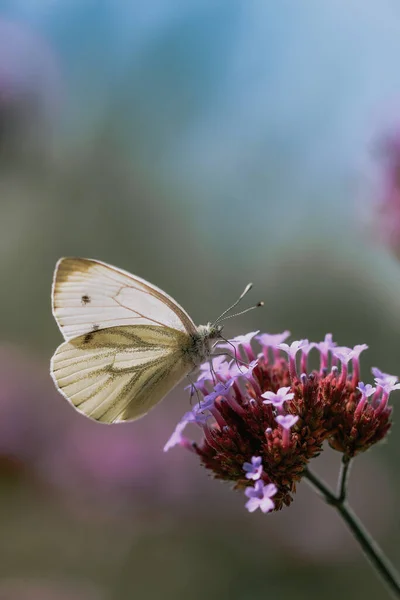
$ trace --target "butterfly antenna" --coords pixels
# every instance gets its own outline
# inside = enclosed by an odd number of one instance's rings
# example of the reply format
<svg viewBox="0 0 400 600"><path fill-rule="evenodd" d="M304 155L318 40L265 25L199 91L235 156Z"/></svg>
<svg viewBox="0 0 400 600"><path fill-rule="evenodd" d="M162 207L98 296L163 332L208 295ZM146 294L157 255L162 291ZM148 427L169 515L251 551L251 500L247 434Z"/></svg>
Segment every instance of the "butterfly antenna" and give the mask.
<svg viewBox="0 0 400 600"><path fill-rule="evenodd" d="M234 317L244 314L250 311L260 307L264 306L264 302L260 301L255 305L237 313L223 317L224 318L219 317L219 318L216 322L225 320ZM222 314L226 314L227 310L226 312Z"/></svg>
<svg viewBox="0 0 400 600"><path fill-rule="evenodd" d="M213 324L214 325L216 325L223 317L240 303L240 302L248 292L252 289L253 285L252 283L249 283L236 301L228 308L217 318Z"/></svg>

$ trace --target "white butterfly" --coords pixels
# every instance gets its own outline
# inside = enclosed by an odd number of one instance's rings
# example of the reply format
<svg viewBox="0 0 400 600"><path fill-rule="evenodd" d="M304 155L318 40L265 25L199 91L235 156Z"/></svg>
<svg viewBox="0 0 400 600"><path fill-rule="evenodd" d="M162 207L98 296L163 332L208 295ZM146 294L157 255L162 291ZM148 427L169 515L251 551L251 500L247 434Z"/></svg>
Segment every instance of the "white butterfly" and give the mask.
<svg viewBox="0 0 400 600"><path fill-rule="evenodd" d="M59 346L51 360L51 374L57 388L78 411L95 420L107 423L137 419L143 416L192 370L210 357L213 344L221 337L222 326L215 323L196 327L191 318L177 302L159 288L134 275L99 261L80 258L62 258L56 264L52 292L52 311L66 341ZM251 288L249 284L239 300Z"/></svg>

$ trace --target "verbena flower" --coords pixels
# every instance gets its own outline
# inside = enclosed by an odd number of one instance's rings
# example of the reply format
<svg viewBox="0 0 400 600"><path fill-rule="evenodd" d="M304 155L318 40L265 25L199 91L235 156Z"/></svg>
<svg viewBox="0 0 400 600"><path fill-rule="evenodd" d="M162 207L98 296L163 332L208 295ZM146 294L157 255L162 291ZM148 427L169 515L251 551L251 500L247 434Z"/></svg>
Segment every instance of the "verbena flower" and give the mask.
<svg viewBox="0 0 400 600"><path fill-rule="evenodd" d="M243 465L243 470L245 471L246 475L245 475L247 479L258 480L261 476L263 468L262 465L262 457L252 457L250 463L246 461Z"/></svg>
<svg viewBox="0 0 400 600"><path fill-rule="evenodd" d="M235 360L214 360L212 369L203 365L199 379L202 386L195 386L204 397L181 420L166 446L165 451L175 445L189 449L199 457L201 463L216 478L232 482L235 488L244 491L249 499L246 506L251 512L259 507L262 511L277 510L291 503L297 484L301 479L310 460L320 454L325 440L333 448L350 458L366 450L385 437L390 427L391 408L388 403L390 392L400 388L397 377L383 373L374 367L375 386L360 381L360 354L368 347L364 344L350 348L337 346L329 333L322 342L311 343L306 340L294 341L290 345L283 342L289 332L276 335L262 334L256 338L261 347L261 352L255 349L254 332L248 335L235 338L232 343L239 354L250 359L247 366ZM182 433L188 424L194 424L204 433L201 443L193 443ZM320 369L309 372L307 365L309 352L318 352L320 356Z"/></svg>
<svg viewBox="0 0 400 600"><path fill-rule="evenodd" d="M277 487L273 484L264 485L259 479L253 487L249 487L245 490L245 494L249 499L245 506L249 512L253 512L259 508L263 513L269 512L274 509L274 503L271 499L277 492Z"/></svg>

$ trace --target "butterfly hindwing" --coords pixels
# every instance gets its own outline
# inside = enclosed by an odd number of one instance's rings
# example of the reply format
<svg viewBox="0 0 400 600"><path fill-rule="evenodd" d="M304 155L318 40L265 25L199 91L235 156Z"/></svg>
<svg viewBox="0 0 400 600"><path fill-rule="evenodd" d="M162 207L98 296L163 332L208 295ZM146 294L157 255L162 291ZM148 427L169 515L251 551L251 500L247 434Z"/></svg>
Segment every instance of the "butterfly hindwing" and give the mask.
<svg viewBox="0 0 400 600"><path fill-rule="evenodd" d="M58 261L54 277L52 295L53 313L65 339L69 340L97 329L126 325L150 325L171 328L189 334L196 332L196 327L190 317L179 304L163 291L142 279L102 262L84 258L63 258Z"/></svg>
<svg viewBox="0 0 400 600"><path fill-rule="evenodd" d="M58 389L80 412L96 420L107 423L136 419L144 415L168 393L192 368L190 361L182 354L181 349L186 342L187 335L173 329L141 326L124 326L92 331L60 345L52 358L51 367L52 376Z"/></svg>

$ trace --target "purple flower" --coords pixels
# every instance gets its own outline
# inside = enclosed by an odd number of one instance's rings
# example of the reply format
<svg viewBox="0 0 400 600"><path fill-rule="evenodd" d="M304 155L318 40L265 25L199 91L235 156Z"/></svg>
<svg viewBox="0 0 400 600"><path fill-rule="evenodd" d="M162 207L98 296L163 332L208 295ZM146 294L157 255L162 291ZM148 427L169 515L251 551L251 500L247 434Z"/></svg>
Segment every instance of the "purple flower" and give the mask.
<svg viewBox="0 0 400 600"><path fill-rule="evenodd" d="M184 436L182 436L182 433L189 421L188 421L183 417L181 421L177 424L174 431L168 440L163 449L164 452L166 452L176 445L181 445L184 440Z"/></svg>
<svg viewBox="0 0 400 600"><path fill-rule="evenodd" d="M225 397L229 395L229 391L235 381L233 378L224 383L220 382L215 385L213 392L204 397L204 401L200 404L200 408L203 410L210 407L219 396L223 396ZM208 406L204 406L204 402L206 405Z"/></svg>
<svg viewBox="0 0 400 600"><path fill-rule="evenodd" d="M253 487L246 487L245 494L249 499L245 506L249 512L253 512L259 508L264 514L274 509L274 503L271 499L278 491L275 484L270 484L264 485L262 481L258 480Z"/></svg>
<svg viewBox="0 0 400 600"><path fill-rule="evenodd" d="M303 346L302 347L301 349L303 354L304 354L307 356L311 350L312 349L316 347L316 343L312 342L309 343Z"/></svg>
<svg viewBox="0 0 400 600"><path fill-rule="evenodd" d="M266 347L276 348L286 340L290 335L290 331L286 330L284 332L277 334L270 334L266 333L256 336L256 338L260 344Z"/></svg>
<svg viewBox="0 0 400 600"><path fill-rule="evenodd" d="M219 344L219 348L230 348L234 347L235 351L242 347L245 352L247 358L249 362L255 359L254 351L251 346L251 342L254 337L259 333L259 330L243 335L239 335L232 339L227 343ZM234 356L236 357L236 351Z"/></svg>
<svg viewBox="0 0 400 600"><path fill-rule="evenodd" d="M353 354L352 358L354 358L358 359L361 353L362 352L367 349L368 349L368 345L366 344L358 344L360 345L355 345L353 349Z"/></svg>
<svg viewBox="0 0 400 600"><path fill-rule="evenodd" d="M176 445L179 445L191 448L191 444L187 438L182 435L183 432L187 424L191 423L195 423L201 426L205 424L210 415L206 415L201 412L196 408L200 405L198 403L192 411L186 412L176 426L174 431L165 445L163 451L166 452ZM209 407L202 407L203 410L205 410ZM204 405L203 401L201 404Z"/></svg>
<svg viewBox="0 0 400 600"><path fill-rule="evenodd" d="M256 359L247 365L242 365L237 363L233 360L231 363L231 371L232 377L236 378L241 376L246 377L247 377L251 374L253 370L257 365L259 361Z"/></svg>
<svg viewBox="0 0 400 600"><path fill-rule="evenodd" d="M307 343L309 344L302 347L302 352L300 364L300 370L302 374L307 373L308 367L308 355L311 350L316 347L316 343Z"/></svg>
<svg viewBox="0 0 400 600"><path fill-rule="evenodd" d="M315 345L320 352L321 357L320 368L321 372L328 367L328 357L329 351L333 351L337 344L333 341L331 332L325 335L324 341L320 342Z"/></svg>
<svg viewBox="0 0 400 600"><path fill-rule="evenodd" d="M353 354L353 350L350 348L344 346L342 347L337 347L333 349L333 355L337 357L341 362L347 365L348 363L352 358Z"/></svg>
<svg viewBox="0 0 400 600"><path fill-rule="evenodd" d="M186 423L194 423L201 426L205 424L210 417L210 414L205 414L204 410L210 410L209 408L200 406L200 408L198 403L193 409L185 414L184 419L186 419ZM202 403L199 404L202 405Z"/></svg>
<svg viewBox="0 0 400 600"><path fill-rule="evenodd" d="M289 431L294 424L298 421L299 417L296 415L286 414L288 415L278 415L275 420L276 420L281 427L286 430Z"/></svg>
<svg viewBox="0 0 400 600"><path fill-rule="evenodd" d="M384 387L387 385L392 385L396 384L398 380L397 376L384 373L377 368L373 366L371 370L374 376L376 384L382 387Z"/></svg>
<svg viewBox="0 0 400 600"><path fill-rule="evenodd" d="M250 344L253 338L258 334L259 334L259 330L256 331L247 333L247 334L237 336L234 338L229 340L230 344L232 344L237 348L241 345L243 345ZM228 344L223 344L219 347L224 347L229 346Z"/></svg>
<svg viewBox="0 0 400 600"><path fill-rule="evenodd" d="M266 398L263 401L264 404L273 404L277 408L282 408L285 401L292 400L294 396L294 393L288 393L290 386L288 387L282 387L278 389L277 393L272 392L268 391L261 395L262 398Z"/></svg>
<svg viewBox="0 0 400 600"><path fill-rule="evenodd" d="M386 384L383 387L384 392L388 394L393 391L400 389L400 383L392 383L390 382Z"/></svg>
<svg viewBox="0 0 400 600"><path fill-rule="evenodd" d="M201 413L208 410L208 411L213 410L216 397L218 397L218 393L215 391L205 396L204 396L203 400L202 400L193 407L193 413L196 414Z"/></svg>
<svg viewBox="0 0 400 600"><path fill-rule="evenodd" d="M231 369L232 361L230 362L224 359L218 366L215 370L215 371L217 375L218 376L225 381L232 378L233 376Z"/></svg>
<svg viewBox="0 0 400 600"><path fill-rule="evenodd" d="M337 346L336 342L333 342L333 337L331 333L329 333L325 335L324 341L322 341L316 344L316 346L320 351L322 353L326 354Z"/></svg>
<svg viewBox="0 0 400 600"><path fill-rule="evenodd" d="M294 359L295 359L296 355L299 350L304 348L309 345L309 341L306 339L302 339L304 340L295 341L293 342L289 345L285 343L280 343L277 347L288 354L289 358Z"/></svg>
<svg viewBox="0 0 400 600"><path fill-rule="evenodd" d="M262 463L262 457L251 457L251 463L247 462L243 463L243 469L246 473L246 478L249 479L256 480L260 479L262 472L263 468Z"/></svg>
<svg viewBox="0 0 400 600"><path fill-rule="evenodd" d="M370 384L366 384L366 386L363 382L359 382L357 389L361 392L363 397L367 398L376 392L376 388L374 387Z"/></svg>
<svg viewBox="0 0 400 600"><path fill-rule="evenodd" d="M359 357L362 351L368 348L368 347L365 343L360 345L356 345L353 349L346 347L338 347L333 350L333 355L341 361L342 365L342 372L340 380L338 385L344 385L347 379L347 366L349 361L352 360L353 362L353 377L352 377L354 386L358 382L360 369L359 366Z"/></svg>
<svg viewBox="0 0 400 600"><path fill-rule="evenodd" d="M287 353L289 358L289 371L291 379L294 380L297 378L296 359L296 355L298 351L309 346L309 341L306 339L302 339L304 340L294 341L289 345L285 343L278 344L278 348Z"/></svg>
<svg viewBox="0 0 400 600"><path fill-rule="evenodd" d="M200 366L200 372L198 376L197 381L201 381L205 380L214 381L214 376L212 370L213 368L214 372L219 372L220 367L226 360L225 356L217 356L212 358L212 369L211 368L211 362L207 361Z"/></svg>
<svg viewBox="0 0 400 600"><path fill-rule="evenodd" d="M348 364L349 361L353 359L358 359L362 351L368 349L368 345L364 344L356 345L353 349L346 347L337 347L333 349L333 354L343 363Z"/></svg>
<svg viewBox="0 0 400 600"><path fill-rule="evenodd" d="M207 420L208 416L203 413L208 410L220 426L224 426L225 423L218 410L215 404L216 399L222 396L226 398L231 402L235 400L230 398L229 391L236 380L231 379L225 383L218 382L214 388L214 391L206 395L203 400L195 405L192 412L195 418L194 420L199 424L204 424ZM190 415L190 413L186 413L186 415Z"/></svg>

